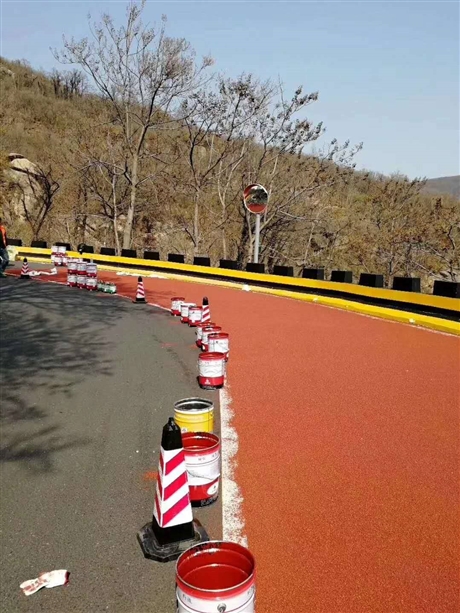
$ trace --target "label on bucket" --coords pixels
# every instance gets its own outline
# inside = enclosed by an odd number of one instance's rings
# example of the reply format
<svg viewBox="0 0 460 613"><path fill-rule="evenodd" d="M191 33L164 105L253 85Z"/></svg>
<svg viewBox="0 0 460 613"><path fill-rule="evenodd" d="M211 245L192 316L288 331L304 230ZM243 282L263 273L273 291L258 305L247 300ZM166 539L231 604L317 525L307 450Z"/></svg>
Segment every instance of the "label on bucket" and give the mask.
<svg viewBox="0 0 460 613"><path fill-rule="evenodd" d="M222 359L220 360L199 360L198 364L199 372L200 377L206 377L213 378L220 377L224 375L224 360Z"/></svg>
<svg viewBox="0 0 460 613"><path fill-rule="evenodd" d="M189 321L192 323L197 323L201 321L202 312L201 308L197 307L190 307L188 317L189 315Z"/></svg>
<svg viewBox="0 0 460 613"><path fill-rule="evenodd" d="M185 458L188 476L189 476L189 485L194 486L204 485L207 483L211 483L220 477L220 451L218 450L209 456L190 455L185 449Z"/></svg>
<svg viewBox="0 0 460 613"><path fill-rule="evenodd" d="M217 600L217 595L213 592L209 593L209 599L206 598L206 593L201 597L191 596L178 587L176 591L177 601L177 613L254 613L255 585L253 584L245 591L235 596L222 596L222 600Z"/></svg>
<svg viewBox="0 0 460 613"><path fill-rule="evenodd" d="M76 284L77 282L77 278L76 274L68 274L67 279L67 283L70 284Z"/></svg>

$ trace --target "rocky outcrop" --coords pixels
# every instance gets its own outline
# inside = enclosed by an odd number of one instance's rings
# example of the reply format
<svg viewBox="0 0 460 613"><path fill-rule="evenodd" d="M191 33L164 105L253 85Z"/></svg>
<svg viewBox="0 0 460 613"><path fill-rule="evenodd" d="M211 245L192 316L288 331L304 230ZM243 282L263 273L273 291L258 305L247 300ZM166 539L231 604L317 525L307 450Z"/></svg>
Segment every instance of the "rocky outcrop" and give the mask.
<svg viewBox="0 0 460 613"><path fill-rule="evenodd" d="M3 171L2 183L7 193L5 200L5 217L14 220L26 221L27 216L31 219L35 218L39 212L40 207L43 201L43 185L42 178L43 174L38 166L20 154L11 152L8 156L8 167Z"/></svg>

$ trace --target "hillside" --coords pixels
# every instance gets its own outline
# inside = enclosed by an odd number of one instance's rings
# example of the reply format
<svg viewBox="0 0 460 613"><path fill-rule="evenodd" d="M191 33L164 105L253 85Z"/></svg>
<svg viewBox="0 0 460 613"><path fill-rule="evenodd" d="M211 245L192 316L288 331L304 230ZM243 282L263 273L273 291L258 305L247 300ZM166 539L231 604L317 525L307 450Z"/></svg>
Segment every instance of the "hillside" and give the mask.
<svg viewBox="0 0 460 613"><path fill-rule="evenodd" d="M297 112L316 102L317 95L297 92L277 110L267 106L264 96L277 100L276 87L269 92L253 77L219 81L211 90L200 89L191 100L195 106L191 116L173 120L158 104L139 157L139 174L133 182L133 161L122 126L114 113L114 107L94 91L78 71L43 74L22 63L0 59L0 76L4 103L0 113L2 144L0 203L11 236L92 244L97 250L101 245L159 250L163 256L171 252L211 256L214 263L221 258L237 259L242 263L252 260L254 219L242 208L241 193L246 184L258 182L270 187L270 206L262 221L261 260L271 269L274 264L293 265L298 271L303 267L352 270L356 278L361 271L383 273L388 284L395 275L421 276L425 287L429 287L433 278L455 279L459 274L460 217L459 202L452 197L433 198L438 180L423 182L354 171L354 161L360 150L334 141L324 142L322 126L296 120ZM301 154L302 146L316 140L323 143L322 153L310 158ZM142 116L143 107L135 107L132 117ZM132 203L132 182L136 183L135 207ZM28 160L34 173L21 171L18 167L27 168Z"/></svg>
<svg viewBox="0 0 460 613"><path fill-rule="evenodd" d="M460 175L456 175L458 176L441 177L427 180L424 189L425 192L432 194L447 194L452 196L460 200Z"/></svg>

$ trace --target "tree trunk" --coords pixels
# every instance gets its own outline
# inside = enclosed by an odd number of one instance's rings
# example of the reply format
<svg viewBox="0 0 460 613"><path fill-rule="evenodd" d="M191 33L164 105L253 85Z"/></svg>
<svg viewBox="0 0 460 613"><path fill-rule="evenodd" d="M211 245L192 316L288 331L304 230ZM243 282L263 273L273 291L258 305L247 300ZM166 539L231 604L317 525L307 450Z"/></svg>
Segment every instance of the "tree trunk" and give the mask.
<svg viewBox="0 0 460 613"><path fill-rule="evenodd" d="M138 156L136 153L133 158L131 178L132 183L131 184L130 203L128 209L125 228L123 235L123 249L130 249L131 245L134 216L136 204L137 188L138 164Z"/></svg>
<svg viewBox="0 0 460 613"><path fill-rule="evenodd" d="M194 254L197 255L199 254L200 237L199 234L200 230L199 223L199 192L197 191L195 195L194 213L194 217L193 232L195 244L194 245Z"/></svg>

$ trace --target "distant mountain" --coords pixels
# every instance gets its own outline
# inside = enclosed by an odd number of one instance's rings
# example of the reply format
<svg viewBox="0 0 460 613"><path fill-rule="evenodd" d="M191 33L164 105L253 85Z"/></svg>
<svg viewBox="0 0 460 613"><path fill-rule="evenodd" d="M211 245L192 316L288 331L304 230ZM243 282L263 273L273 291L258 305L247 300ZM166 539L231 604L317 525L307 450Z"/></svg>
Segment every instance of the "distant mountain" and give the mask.
<svg viewBox="0 0 460 613"><path fill-rule="evenodd" d="M426 185L423 191L433 194L448 194L452 195L460 200L460 175L456 175L458 176L453 176L436 178L427 180Z"/></svg>

